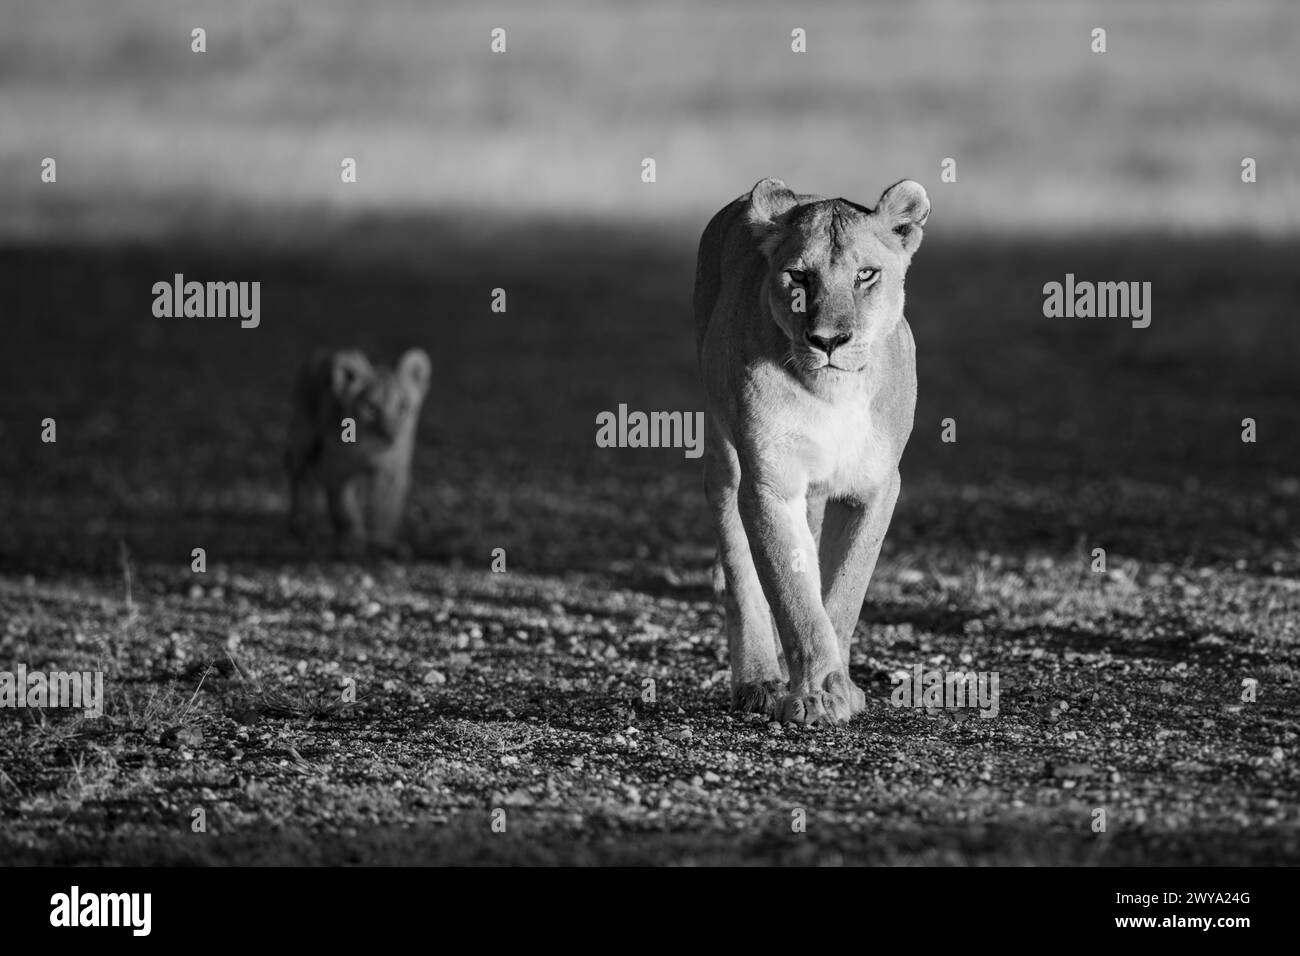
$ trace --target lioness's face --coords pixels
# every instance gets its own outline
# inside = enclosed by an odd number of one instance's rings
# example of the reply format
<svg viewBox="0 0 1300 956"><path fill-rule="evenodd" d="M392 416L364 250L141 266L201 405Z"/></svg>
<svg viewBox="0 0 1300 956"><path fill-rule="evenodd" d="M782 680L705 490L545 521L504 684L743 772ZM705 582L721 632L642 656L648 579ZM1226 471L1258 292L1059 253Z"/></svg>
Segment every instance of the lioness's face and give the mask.
<svg viewBox="0 0 1300 956"><path fill-rule="evenodd" d="M799 205L784 185L761 196L755 186L754 208L766 201L766 229L760 229L760 244L769 264L767 307L789 341L789 364L804 375L857 371L867 365L873 344L887 335L903 316L905 275L930 206L919 184L905 182L888 190L875 211L841 199L822 200Z"/></svg>

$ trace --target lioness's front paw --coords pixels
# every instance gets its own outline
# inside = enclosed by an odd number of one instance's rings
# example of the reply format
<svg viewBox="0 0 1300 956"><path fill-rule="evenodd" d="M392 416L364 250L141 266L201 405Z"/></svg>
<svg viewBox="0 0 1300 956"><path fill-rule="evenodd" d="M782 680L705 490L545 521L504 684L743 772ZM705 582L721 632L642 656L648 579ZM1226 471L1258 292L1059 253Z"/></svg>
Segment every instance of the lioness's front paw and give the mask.
<svg viewBox="0 0 1300 956"><path fill-rule="evenodd" d="M774 717L778 716L779 703L787 689L785 681L775 679L770 680L743 682L732 686L732 700L734 708L742 712L759 713Z"/></svg>
<svg viewBox="0 0 1300 956"><path fill-rule="evenodd" d="M820 688L813 687L805 688L797 687L780 700L780 720L784 723L794 723L808 726L847 723L854 712L852 691L856 689L842 672L836 671L826 676ZM866 697L859 691L864 707Z"/></svg>

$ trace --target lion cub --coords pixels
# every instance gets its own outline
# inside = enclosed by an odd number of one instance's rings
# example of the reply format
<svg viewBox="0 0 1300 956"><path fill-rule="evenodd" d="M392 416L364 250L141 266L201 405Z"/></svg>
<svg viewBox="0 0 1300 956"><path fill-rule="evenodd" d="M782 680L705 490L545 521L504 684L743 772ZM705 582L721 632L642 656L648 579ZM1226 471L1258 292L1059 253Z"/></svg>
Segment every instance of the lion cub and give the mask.
<svg viewBox="0 0 1300 956"><path fill-rule="evenodd" d="M400 357L396 370L373 366L359 350L319 351L300 371L295 389L286 461L291 493L290 528L297 536L305 533L308 521L306 496L311 485L323 487L334 530L344 550L356 551L368 544L387 552L400 551L396 539L409 488L411 461L421 407L430 383L431 362L425 351L413 348Z"/></svg>

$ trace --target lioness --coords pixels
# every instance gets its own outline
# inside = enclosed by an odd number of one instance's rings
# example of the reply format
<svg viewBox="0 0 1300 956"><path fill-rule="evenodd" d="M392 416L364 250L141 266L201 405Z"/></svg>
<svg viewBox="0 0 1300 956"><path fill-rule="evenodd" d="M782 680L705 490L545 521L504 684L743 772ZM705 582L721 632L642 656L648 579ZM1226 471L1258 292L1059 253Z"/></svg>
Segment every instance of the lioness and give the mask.
<svg viewBox="0 0 1300 956"><path fill-rule="evenodd" d="M849 646L899 491L899 460L912 429L916 392L914 341L903 315L905 275L931 208L925 190L916 182L903 180L886 190L874 210L845 200L795 194L777 179L764 179L713 217L700 240L694 297L698 352L712 432L705 451L705 482L719 544L734 703L740 710L764 712L782 721L809 724L846 721L865 706L864 693L848 678Z"/></svg>
<svg viewBox="0 0 1300 956"><path fill-rule="evenodd" d="M298 536L306 531L308 489L313 484L323 487L334 529L344 551L358 551L368 544L383 552L400 552L397 535L409 487L411 462L420 410L430 382L431 362L422 349L411 349L402 356L395 370L374 366L357 350L320 351L302 368L296 383L286 459L291 494L290 529Z"/></svg>

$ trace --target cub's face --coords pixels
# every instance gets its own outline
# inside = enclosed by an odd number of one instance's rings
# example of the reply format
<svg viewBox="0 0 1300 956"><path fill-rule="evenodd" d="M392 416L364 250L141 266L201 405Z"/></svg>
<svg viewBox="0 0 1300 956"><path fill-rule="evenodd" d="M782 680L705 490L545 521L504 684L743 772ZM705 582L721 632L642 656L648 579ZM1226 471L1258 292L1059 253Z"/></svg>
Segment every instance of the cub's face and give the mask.
<svg viewBox="0 0 1300 956"><path fill-rule="evenodd" d="M867 364L873 345L887 335L903 317L905 272L921 238L921 229L929 212L929 202L921 186L906 180L886 191L875 211L841 199L821 200L800 205L795 195L776 180L764 180L751 195L750 223L769 266L766 281L767 309L790 343L787 363L803 375L858 371Z"/></svg>
<svg viewBox="0 0 1300 956"><path fill-rule="evenodd" d="M410 414L419 397L390 369L380 369L362 388L351 402L352 417L356 420L359 434L370 435L381 441L390 442L399 434L403 423L410 418Z"/></svg>
<svg viewBox="0 0 1300 956"><path fill-rule="evenodd" d="M395 370L383 367L373 368L359 352L340 352L335 355L332 376L332 390L338 406L338 417L351 417L356 421L358 451L369 452L380 451L396 443L412 430L428 388L431 365L426 353L417 348L404 353Z"/></svg>

